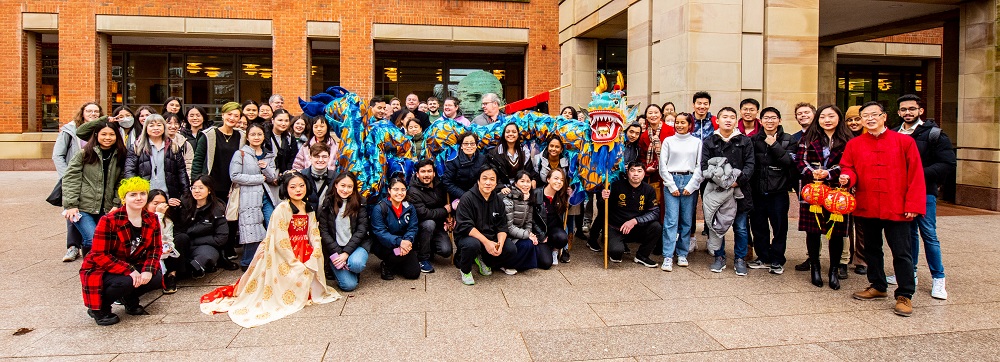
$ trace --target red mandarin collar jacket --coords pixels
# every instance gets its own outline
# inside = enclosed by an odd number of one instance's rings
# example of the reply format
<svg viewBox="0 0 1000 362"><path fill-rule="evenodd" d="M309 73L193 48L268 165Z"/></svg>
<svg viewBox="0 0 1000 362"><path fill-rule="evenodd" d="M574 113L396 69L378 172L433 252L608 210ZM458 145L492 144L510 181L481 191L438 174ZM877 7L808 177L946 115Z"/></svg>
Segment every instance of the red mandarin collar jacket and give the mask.
<svg viewBox="0 0 1000 362"><path fill-rule="evenodd" d="M840 162L842 174L850 176L850 186L856 186L857 208L853 215L866 218L874 218L895 221L910 221L903 216L906 212L922 215L926 214L926 195L924 175L919 152L915 141L910 137L888 129L877 137L869 133L865 133L848 141Z"/></svg>

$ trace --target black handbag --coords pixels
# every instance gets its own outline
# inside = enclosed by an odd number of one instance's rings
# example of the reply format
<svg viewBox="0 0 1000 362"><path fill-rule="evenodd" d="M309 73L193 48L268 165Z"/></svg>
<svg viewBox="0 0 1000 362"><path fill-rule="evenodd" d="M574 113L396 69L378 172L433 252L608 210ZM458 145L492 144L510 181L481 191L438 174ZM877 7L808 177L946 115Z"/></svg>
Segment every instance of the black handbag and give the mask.
<svg viewBox="0 0 1000 362"><path fill-rule="evenodd" d="M60 179L57 183L54 188L50 194L45 200L45 201L54 206L62 207L63 196L62 187L62 180Z"/></svg>

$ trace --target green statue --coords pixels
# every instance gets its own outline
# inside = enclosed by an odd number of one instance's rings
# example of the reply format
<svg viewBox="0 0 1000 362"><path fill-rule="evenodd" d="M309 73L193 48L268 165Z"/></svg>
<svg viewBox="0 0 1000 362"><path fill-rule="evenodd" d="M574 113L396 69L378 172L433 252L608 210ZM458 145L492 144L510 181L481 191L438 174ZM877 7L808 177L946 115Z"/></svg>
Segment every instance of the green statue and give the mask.
<svg viewBox="0 0 1000 362"><path fill-rule="evenodd" d="M460 106L461 110L465 116L470 118L482 113L481 104L481 99L484 94L490 93L494 93L500 96L501 106L504 104L502 86L498 78L491 73L481 70L470 73L458 83L457 96L461 103Z"/></svg>

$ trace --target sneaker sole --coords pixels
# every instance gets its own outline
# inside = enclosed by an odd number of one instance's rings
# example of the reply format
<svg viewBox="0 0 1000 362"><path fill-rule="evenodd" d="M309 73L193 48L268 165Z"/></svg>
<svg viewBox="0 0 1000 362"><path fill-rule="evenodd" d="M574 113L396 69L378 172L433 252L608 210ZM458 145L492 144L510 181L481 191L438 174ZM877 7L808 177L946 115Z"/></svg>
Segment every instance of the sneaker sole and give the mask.
<svg viewBox="0 0 1000 362"><path fill-rule="evenodd" d="M644 262L638 260L634 260L634 262L640 265L650 268L655 268L659 266L659 264L657 263L652 264L648 264Z"/></svg>
<svg viewBox="0 0 1000 362"><path fill-rule="evenodd" d="M766 265L755 266L749 265L748 264L748 268L753 269L769 269L770 267Z"/></svg>
<svg viewBox="0 0 1000 362"><path fill-rule="evenodd" d="M888 296L879 297L865 298L860 297L856 296L852 296L854 299L859 300L865 301L874 300L884 300L888 299Z"/></svg>
<svg viewBox="0 0 1000 362"><path fill-rule="evenodd" d="M769 270L769 272L770 274L781 275L783 274L783 270L777 271L779 270Z"/></svg>
<svg viewBox="0 0 1000 362"><path fill-rule="evenodd" d="M720 273L726 269L727 268L723 267L720 269L710 269L710 271L716 273Z"/></svg>
<svg viewBox="0 0 1000 362"><path fill-rule="evenodd" d="M746 273L742 273L736 272L735 274L738 276L745 276L748 274Z"/></svg>

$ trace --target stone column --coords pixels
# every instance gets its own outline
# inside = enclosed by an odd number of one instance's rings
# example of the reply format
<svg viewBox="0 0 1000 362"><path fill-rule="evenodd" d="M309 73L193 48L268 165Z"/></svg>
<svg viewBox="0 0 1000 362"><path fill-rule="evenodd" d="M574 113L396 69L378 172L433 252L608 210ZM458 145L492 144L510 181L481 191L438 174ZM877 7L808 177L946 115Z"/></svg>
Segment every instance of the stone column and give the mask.
<svg viewBox="0 0 1000 362"><path fill-rule="evenodd" d="M819 47L818 52L818 89L817 100L818 104L836 104L837 78L836 70L837 66L837 55L835 47Z"/></svg>
<svg viewBox="0 0 1000 362"><path fill-rule="evenodd" d="M764 36L765 47L764 94L762 104L775 107L783 113L783 126L786 131L793 132L799 129L793 115L795 104L801 102L816 103L819 73L819 0L766 0L765 16L767 21Z"/></svg>
<svg viewBox="0 0 1000 362"><path fill-rule="evenodd" d="M308 99L311 95L309 85L310 77L311 49L307 34L307 22L302 20L311 8L300 2L290 2L282 5L282 10L273 12L272 30L273 34L272 59L272 93L282 95L285 101L284 107L294 114L301 112L296 98Z"/></svg>
<svg viewBox="0 0 1000 362"><path fill-rule="evenodd" d="M652 83L653 76L651 71L653 59L650 57L652 24L651 20L652 12L652 0L639 0L628 7L628 13L627 76L626 74L628 104L644 107L652 102L661 105L663 101L658 87L654 90Z"/></svg>
<svg viewBox="0 0 1000 362"><path fill-rule="evenodd" d="M572 86L560 90L560 98L563 106L585 107L591 100L591 93L596 86L597 62L597 43L596 39L573 38L563 43L560 50L561 54L561 84L572 84ZM556 106L550 103L550 109Z"/></svg>
<svg viewBox="0 0 1000 362"><path fill-rule="evenodd" d="M1000 210L1000 124L997 98L1000 92L996 83L999 60L997 51L998 5L996 0L981 0L963 3L961 7L959 39L959 103L957 123L957 139L958 157L956 199L957 204L992 210Z"/></svg>

